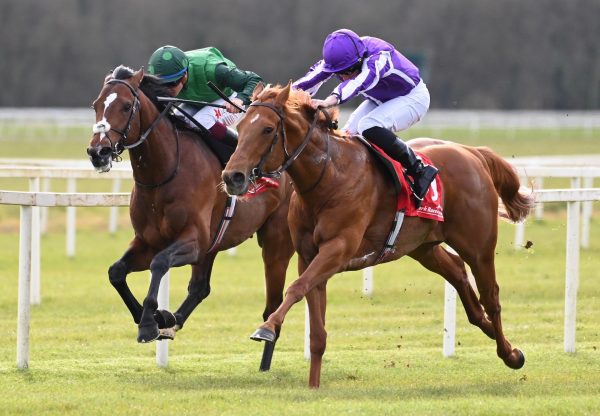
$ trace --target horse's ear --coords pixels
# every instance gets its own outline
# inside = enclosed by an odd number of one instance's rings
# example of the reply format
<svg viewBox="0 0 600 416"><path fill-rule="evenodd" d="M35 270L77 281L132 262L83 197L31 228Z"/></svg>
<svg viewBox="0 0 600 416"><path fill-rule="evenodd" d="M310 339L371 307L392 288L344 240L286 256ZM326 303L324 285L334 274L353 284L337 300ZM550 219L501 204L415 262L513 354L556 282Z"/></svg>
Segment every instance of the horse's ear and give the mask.
<svg viewBox="0 0 600 416"><path fill-rule="evenodd" d="M144 69L142 66L140 69L133 74L132 81L136 88L140 88L139 87L144 76Z"/></svg>
<svg viewBox="0 0 600 416"><path fill-rule="evenodd" d="M256 100L259 94L263 91L265 87L262 81L259 81L255 87L251 96L251 100L254 101Z"/></svg>
<svg viewBox="0 0 600 416"><path fill-rule="evenodd" d="M292 80L290 80L285 88L281 91L277 97L276 102L278 104L283 107L284 107L289 97L290 89L291 91Z"/></svg>

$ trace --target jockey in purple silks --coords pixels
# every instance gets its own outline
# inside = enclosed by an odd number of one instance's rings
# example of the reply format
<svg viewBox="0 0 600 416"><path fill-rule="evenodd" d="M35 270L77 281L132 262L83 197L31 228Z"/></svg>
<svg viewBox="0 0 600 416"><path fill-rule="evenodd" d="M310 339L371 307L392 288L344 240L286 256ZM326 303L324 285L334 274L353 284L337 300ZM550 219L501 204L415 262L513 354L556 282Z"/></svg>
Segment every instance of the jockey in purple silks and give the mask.
<svg viewBox="0 0 600 416"><path fill-rule="evenodd" d="M326 37L323 47L323 59L314 64L306 75L294 83L293 87L308 92L312 96L317 92L321 85L335 75L341 82L325 100L312 99L312 107L328 107L341 104L361 93L366 98L351 115L343 129L352 134L360 134L385 151L388 155L402 164L413 179L412 190L419 207L438 171L435 167L423 164L420 158L402 141L393 132L407 129L421 119L428 110L430 102L429 92L424 82L420 77L418 68L386 41L370 36L359 37L353 30L339 29Z"/></svg>

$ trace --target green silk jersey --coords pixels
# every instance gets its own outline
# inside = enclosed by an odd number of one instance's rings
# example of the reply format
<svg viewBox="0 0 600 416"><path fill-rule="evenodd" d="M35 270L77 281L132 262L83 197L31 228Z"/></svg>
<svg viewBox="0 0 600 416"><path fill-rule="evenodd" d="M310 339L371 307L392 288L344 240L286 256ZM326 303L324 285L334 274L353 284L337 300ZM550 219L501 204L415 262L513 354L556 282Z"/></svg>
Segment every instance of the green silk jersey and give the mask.
<svg viewBox="0 0 600 416"><path fill-rule="evenodd" d="M241 99L245 104L249 104L249 98L253 91L255 86L261 81L261 77L250 71L240 71L232 61L224 57L218 49L213 47L199 49L185 52L189 61L188 74L188 80L177 98L200 101L212 102L220 98L207 84L208 80L212 82L228 96L232 95L234 91L237 92L237 98Z"/></svg>

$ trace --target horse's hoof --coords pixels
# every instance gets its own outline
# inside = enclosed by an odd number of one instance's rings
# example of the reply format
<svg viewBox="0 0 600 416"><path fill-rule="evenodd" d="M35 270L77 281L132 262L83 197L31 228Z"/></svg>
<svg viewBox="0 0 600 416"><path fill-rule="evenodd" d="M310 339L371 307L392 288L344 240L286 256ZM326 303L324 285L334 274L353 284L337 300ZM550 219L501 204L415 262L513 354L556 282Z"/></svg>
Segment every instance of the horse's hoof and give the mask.
<svg viewBox="0 0 600 416"><path fill-rule="evenodd" d="M175 315L169 311L165 310L157 310L154 314L154 319L157 323L159 329L170 328L174 327L177 323Z"/></svg>
<svg viewBox="0 0 600 416"><path fill-rule="evenodd" d="M506 359L504 359L505 364L509 367L516 370L521 368L524 366L525 362L525 357L524 353L520 350L516 348L512 350L512 351Z"/></svg>
<svg viewBox="0 0 600 416"><path fill-rule="evenodd" d="M140 326L138 330L138 334L137 341L139 343L148 343L157 340L160 334L159 330L158 325L150 325L148 326Z"/></svg>
<svg viewBox="0 0 600 416"><path fill-rule="evenodd" d="M266 328L261 327L256 330L249 338L255 341L263 341L274 342L276 338L276 333Z"/></svg>
<svg viewBox="0 0 600 416"><path fill-rule="evenodd" d="M166 339L170 340L174 340L176 333L175 329L173 328L164 328L160 329L159 327L159 334L160 334L157 339L158 340L162 340Z"/></svg>

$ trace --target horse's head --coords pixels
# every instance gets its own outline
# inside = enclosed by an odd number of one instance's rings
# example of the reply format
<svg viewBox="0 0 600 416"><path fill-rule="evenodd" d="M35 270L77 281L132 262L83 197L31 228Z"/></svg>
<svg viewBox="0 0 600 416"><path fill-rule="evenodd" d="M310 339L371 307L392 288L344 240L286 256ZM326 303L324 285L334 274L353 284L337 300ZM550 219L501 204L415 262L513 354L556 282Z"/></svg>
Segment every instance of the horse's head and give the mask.
<svg viewBox="0 0 600 416"><path fill-rule="evenodd" d="M314 117L314 110L310 110L310 97L304 92L291 91L291 82L285 87L274 87L254 91L253 101L244 117L237 126L239 135L237 148L223 171L222 176L227 192L232 195L240 195L246 192L250 182L260 176L277 177L291 164L297 155L290 156L287 148L298 149L301 127L300 123L306 123L307 114L300 114L301 111L309 111Z"/></svg>
<svg viewBox="0 0 600 416"><path fill-rule="evenodd" d="M138 90L144 75L142 68L136 72L123 66L118 66L111 75L105 77L105 82L97 98L92 104L96 115L96 122L92 128L93 136L87 149L87 153L94 167L100 172L105 172L110 170L113 160L118 160L120 154L127 148L129 135L136 135L140 130L140 122L139 115L140 103Z"/></svg>

